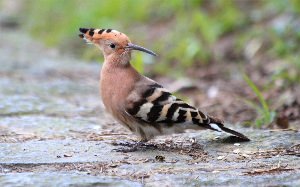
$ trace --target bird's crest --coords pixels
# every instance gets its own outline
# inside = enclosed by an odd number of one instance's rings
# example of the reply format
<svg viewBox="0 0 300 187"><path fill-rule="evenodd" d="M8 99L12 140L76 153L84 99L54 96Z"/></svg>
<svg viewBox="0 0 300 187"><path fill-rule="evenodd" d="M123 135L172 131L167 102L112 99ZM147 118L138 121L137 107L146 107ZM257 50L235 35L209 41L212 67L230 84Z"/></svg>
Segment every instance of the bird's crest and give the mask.
<svg viewBox="0 0 300 187"><path fill-rule="evenodd" d="M119 45L121 50L120 53L121 55L125 49L132 50L136 50L144 52L150 54L154 56L157 56L157 54L150 50L145 48L131 43L129 38L124 34L118 31L111 29L105 29L83 28L79 28L79 32L80 30L81 34L79 34L79 37L84 39L87 43L92 43L96 44L99 40L111 40Z"/></svg>
<svg viewBox="0 0 300 187"><path fill-rule="evenodd" d="M91 43L94 41L96 41L102 39L112 39L116 41L121 44L125 44L130 43L130 41L128 37L124 34L118 31L111 29L103 29L85 28L81 28L78 30L82 33L78 35L80 36L78 37L82 38L89 43Z"/></svg>

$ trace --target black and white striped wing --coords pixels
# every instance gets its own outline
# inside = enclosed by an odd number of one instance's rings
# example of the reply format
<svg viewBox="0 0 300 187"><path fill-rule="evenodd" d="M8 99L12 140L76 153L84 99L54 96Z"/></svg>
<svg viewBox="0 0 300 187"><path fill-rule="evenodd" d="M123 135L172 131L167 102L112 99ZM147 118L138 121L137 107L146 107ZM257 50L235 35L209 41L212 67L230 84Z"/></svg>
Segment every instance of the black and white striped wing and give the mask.
<svg viewBox="0 0 300 187"><path fill-rule="evenodd" d="M182 101L183 100L178 99L159 84L147 85L147 89L144 89L139 100L132 101L131 100L126 108L126 112L138 119L144 122L149 123L163 123L167 124L182 123L191 123L199 125L203 125L205 126L210 123L210 118L197 109L189 105Z"/></svg>
<svg viewBox="0 0 300 187"><path fill-rule="evenodd" d="M209 129L217 131L223 131L234 135L241 138L242 140L249 141L250 139L244 135L238 132L228 128L224 126L224 123L220 120L206 115L199 110L178 99L160 85L156 83L151 85L146 86L146 89L140 93L133 93L129 98L127 102L126 108L126 112L137 120L150 124L165 124L169 125L178 124L184 123L193 124Z"/></svg>

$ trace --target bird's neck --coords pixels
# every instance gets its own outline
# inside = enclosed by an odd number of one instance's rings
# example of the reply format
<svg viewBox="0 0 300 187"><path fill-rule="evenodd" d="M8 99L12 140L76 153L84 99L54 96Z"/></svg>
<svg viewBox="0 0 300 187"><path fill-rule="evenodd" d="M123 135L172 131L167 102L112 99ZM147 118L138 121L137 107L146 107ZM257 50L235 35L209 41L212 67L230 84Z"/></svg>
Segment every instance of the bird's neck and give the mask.
<svg viewBox="0 0 300 187"><path fill-rule="evenodd" d="M103 65L101 70L100 81L100 90L104 105L105 105L108 111L112 112L113 110L112 106L119 106L123 104L119 102L121 101L125 101L127 96L134 88L134 83L140 80L142 76L128 63L127 65L117 65L114 63L105 61Z"/></svg>
<svg viewBox="0 0 300 187"><path fill-rule="evenodd" d="M104 55L104 56L106 64L109 64L111 66L122 67L120 68L124 67L128 67L126 66L130 65L131 55L130 53L125 53L121 55L114 54L106 55Z"/></svg>
<svg viewBox="0 0 300 187"><path fill-rule="evenodd" d="M133 68L129 61L125 62L117 61L107 61L105 60L101 70L101 78L108 78L112 80L115 79L121 79L119 80L121 83L127 80L130 80L135 81L141 77L141 76L137 71L137 70Z"/></svg>

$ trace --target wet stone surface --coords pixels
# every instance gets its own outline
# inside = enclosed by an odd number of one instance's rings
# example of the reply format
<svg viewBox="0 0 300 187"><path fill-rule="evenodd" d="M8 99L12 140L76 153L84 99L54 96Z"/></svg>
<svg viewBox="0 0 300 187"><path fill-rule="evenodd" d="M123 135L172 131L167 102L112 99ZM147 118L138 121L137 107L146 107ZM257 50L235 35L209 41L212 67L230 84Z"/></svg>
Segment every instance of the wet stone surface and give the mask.
<svg viewBox="0 0 300 187"><path fill-rule="evenodd" d="M226 134L219 135L214 132L205 131L197 132L193 131L185 134L160 137L150 142L144 147L140 147L137 151L125 153L115 150L134 144L137 138L116 123L112 119L104 110L98 91L98 72L101 65L82 62L71 58L62 57L49 53L41 46L20 33L8 32L0 32L0 36L3 40L0 44L0 179L0 186L76 186L170 186L237 186L246 185L255 186L259 184L265 186L279 185L294 186L300 186L300 134L299 130L276 131L247 129L236 126L235 128L249 136L253 141L234 143Z"/></svg>

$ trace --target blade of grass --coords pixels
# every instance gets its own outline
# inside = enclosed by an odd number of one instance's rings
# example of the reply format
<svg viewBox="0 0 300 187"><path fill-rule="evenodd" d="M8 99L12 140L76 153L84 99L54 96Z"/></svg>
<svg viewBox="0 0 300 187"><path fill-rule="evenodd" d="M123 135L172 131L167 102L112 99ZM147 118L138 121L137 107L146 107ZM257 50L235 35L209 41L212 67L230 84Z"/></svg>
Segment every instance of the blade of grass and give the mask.
<svg viewBox="0 0 300 187"><path fill-rule="evenodd" d="M270 112L269 107L261 92L250 78L245 74L243 74L243 77L246 82L252 90L256 95L257 96L259 101L263 108L263 110L268 120L271 116Z"/></svg>

